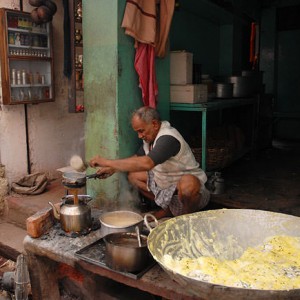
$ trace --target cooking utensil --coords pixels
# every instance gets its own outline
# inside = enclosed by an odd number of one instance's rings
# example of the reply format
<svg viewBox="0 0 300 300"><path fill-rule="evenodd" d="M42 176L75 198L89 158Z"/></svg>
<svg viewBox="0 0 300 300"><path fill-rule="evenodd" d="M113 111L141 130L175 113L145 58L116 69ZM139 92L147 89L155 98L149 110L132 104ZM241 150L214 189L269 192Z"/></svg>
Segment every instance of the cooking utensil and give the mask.
<svg viewBox="0 0 300 300"><path fill-rule="evenodd" d="M232 98L233 94L233 84L231 83L216 83L216 98Z"/></svg>
<svg viewBox="0 0 300 300"><path fill-rule="evenodd" d="M233 97L247 97L253 95L255 92L256 87L255 80L250 76L231 76L226 79L226 82L232 83L233 85Z"/></svg>
<svg viewBox="0 0 300 300"><path fill-rule="evenodd" d="M107 235L111 233L120 232L135 232L135 227L138 226L140 231L142 231L143 225L143 217L139 214L132 211L114 211L112 212L107 212L102 214L99 218L101 225L101 232L103 236Z"/></svg>
<svg viewBox="0 0 300 300"><path fill-rule="evenodd" d="M56 208L52 202L48 202L53 209L53 214L56 219L60 220L61 228L66 232L74 232L79 233L85 231L91 227L92 223L91 212L91 208L85 202L87 195L78 195L79 203L74 205L74 199L70 198L65 198L60 207L59 213Z"/></svg>
<svg viewBox="0 0 300 300"><path fill-rule="evenodd" d="M300 289L288 290L271 290L273 291L255 289L231 287L214 284L209 281L203 281L184 276L178 273L164 264L164 255L169 255L174 258L186 257L191 258L197 258L201 256L211 256L223 260L233 259L237 258L249 247L253 247L262 243L268 237L278 235L300 236L300 218L289 215L259 210L243 209L222 209L218 210L203 211L173 218L162 223L151 231L148 237L148 247L150 252L154 258L171 277L191 292L201 298L206 299L235 300L233 299L298 299L300 296Z"/></svg>
<svg viewBox="0 0 300 300"><path fill-rule="evenodd" d="M135 230L137 237L139 247L143 246L141 244L141 240L139 228L138 226L135 226Z"/></svg>
<svg viewBox="0 0 300 300"><path fill-rule="evenodd" d="M69 188L80 188L86 185L86 179L97 178L99 175L96 173L89 175L84 174L86 173L80 172L67 172L63 173L63 179L62 181L63 185Z"/></svg>
<svg viewBox="0 0 300 300"><path fill-rule="evenodd" d="M115 232L105 236L104 239L106 246L106 250L105 257L107 266L115 270L125 272L137 272L141 270L147 266L152 258L147 247L147 236L143 235L140 235L141 242L141 246L139 246L137 237L137 233L127 232Z"/></svg>
<svg viewBox="0 0 300 300"><path fill-rule="evenodd" d="M152 232L150 231L159 225L158 221L155 216L150 213L148 213L144 215L144 221L145 225L149 231L150 232ZM151 222L150 224L148 220L149 218L153 220L154 221L154 225L156 225L152 227Z"/></svg>

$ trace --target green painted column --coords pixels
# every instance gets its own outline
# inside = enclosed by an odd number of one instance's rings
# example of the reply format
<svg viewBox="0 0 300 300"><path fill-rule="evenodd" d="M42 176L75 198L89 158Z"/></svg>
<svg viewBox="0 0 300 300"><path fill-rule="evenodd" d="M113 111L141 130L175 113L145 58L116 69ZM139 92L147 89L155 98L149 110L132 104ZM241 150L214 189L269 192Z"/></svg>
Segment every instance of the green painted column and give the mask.
<svg viewBox="0 0 300 300"><path fill-rule="evenodd" d="M135 133L131 128L130 117L133 110L143 105L141 98L141 91L138 85L138 78L134 68L134 60L135 52L133 39L124 34L124 30L121 26L126 0L83 0L83 21L84 71L85 125L85 151L87 160L97 154L109 158L121 158L129 156L135 153L139 146L139 142ZM129 189L127 182L126 175L118 173L105 180L88 180L87 191L97 202L100 206L108 201L117 205L119 201ZM164 118L169 119L169 56L164 59L157 59L157 75L159 86L159 103L158 108ZM95 171L88 169L88 174Z"/></svg>

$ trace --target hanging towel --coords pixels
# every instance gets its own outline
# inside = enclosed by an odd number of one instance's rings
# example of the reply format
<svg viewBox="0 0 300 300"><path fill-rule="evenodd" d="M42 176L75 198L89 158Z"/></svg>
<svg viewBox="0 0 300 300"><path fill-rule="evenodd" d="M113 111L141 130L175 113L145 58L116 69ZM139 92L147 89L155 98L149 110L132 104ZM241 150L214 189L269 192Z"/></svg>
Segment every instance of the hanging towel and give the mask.
<svg viewBox="0 0 300 300"><path fill-rule="evenodd" d="M135 40L135 44L136 52L134 65L139 77L139 85L142 91L142 97L144 105L150 106L156 109L158 90L158 86L156 81L155 66L155 56L164 57L165 53L166 43L176 0L127 0L123 20L121 25L125 30L125 34L132 36ZM156 6L160 2L159 8ZM160 17L162 21L160 23Z"/></svg>
<svg viewBox="0 0 300 300"><path fill-rule="evenodd" d="M250 43L249 56L249 61L253 70L255 67L256 60L255 53L255 43L256 37L255 39L256 33L256 26L255 22L252 22L251 25Z"/></svg>
<svg viewBox="0 0 300 300"><path fill-rule="evenodd" d="M166 46L170 28L173 15L175 6L175 0L160 0L160 4L159 15L157 25L156 32L155 52L157 57L163 58L165 56L166 50Z"/></svg>
<svg viewBox="0 0 300 300"><path fill-rule="evenodd" d="M142 96L143 102L145 106L149 106L153 108L156 108L157 101L158 89L156 78L155 67L155 50L153 46L142 43L138 43L136 50L135 61L134 65L139 77L139 86L142 91Z"/></svg>
<svg viewBox="0 0 300 300"><path fill-rule="evenodd" d="M154 45L156 36L156 0L127 0L124 14L122 23L121 27L125 28L125 34L129 35L139 42Z"/></svg>
<svg viewBox="0 0 300 300"><path fill-rule="evenodd" d="M125 28L125 34L132 36L137 41L155 46L156 56L160 57L164 57L166 52L166 45L169 32L174 11L175 4L175 0L127 0L121 28Z"/></svg>

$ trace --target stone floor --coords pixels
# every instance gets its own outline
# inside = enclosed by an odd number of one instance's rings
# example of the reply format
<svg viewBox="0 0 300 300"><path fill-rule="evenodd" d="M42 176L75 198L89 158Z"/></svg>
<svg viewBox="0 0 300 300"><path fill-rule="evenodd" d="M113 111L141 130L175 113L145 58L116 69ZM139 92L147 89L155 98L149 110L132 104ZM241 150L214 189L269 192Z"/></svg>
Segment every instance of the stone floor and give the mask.
<svg viewBox="0 0 300 300"><path fill-rule="evenodd" d="M259 209L284 213L300 216L300 142L273 141L273 147L259 151L254 160L246 156L223 170L222 175L225 180L226 189L224 194L220 195L212 195L212 205L221 206L231 208L248 208Z"/></svg>

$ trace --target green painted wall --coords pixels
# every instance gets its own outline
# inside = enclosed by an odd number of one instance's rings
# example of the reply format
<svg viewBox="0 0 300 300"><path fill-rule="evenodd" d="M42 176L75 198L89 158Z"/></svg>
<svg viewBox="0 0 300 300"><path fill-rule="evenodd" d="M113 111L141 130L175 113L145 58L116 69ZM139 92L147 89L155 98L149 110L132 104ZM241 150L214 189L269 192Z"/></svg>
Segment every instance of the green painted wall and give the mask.
<svg viewBox="0 0 300 300"><path fill-rule="evenodd" d="M194 63L201 64L202 72L204 74L218 75L219 71L219 56L220 34L219 25L215 24L185 10L180 8L179 10L174 12L170 34L170 50L185 50L194 54L193 59Z"/></svg>
<svg viewBox="0 0 300 300"><path fill-rule="evenodd" d="M134 60L135 52L133 39L124 34L124 30L121 26L126 0L83 0L84 69L85 109L86 118L85 127L85 147L87 160L97 154L109 158L122 158L134 154L140 143L130 125L130 117L133 110L143 105L141 95L141 91L138 85L138 78L134 68ZM88 180L87 191L100 205L108 200L112 203L118 203L124 191L128 189L126 174L116 174L105 180ZM163 118L169 119L169 55L164 59L156 59L157 78L159 87L158 108ZM94 172L90 168L89 173Z"/></svg>

